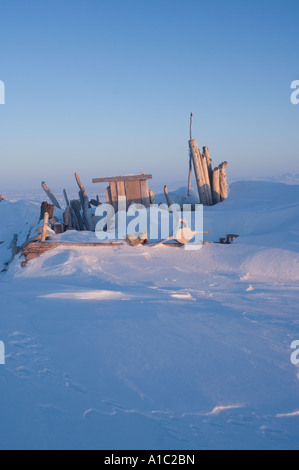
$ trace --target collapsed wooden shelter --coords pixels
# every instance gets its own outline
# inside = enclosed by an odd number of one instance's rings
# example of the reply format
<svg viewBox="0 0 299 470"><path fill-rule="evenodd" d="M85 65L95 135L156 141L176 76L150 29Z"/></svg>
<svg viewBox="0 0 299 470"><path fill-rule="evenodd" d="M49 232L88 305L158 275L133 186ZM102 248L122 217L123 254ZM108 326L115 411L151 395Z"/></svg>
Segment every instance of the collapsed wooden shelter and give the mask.
<svg viewBox="0 0 299 470"><path fill-rule="evenodd" d="M150 205L155 203L154 198L154 193L149 190L148 180L152 179L152 175L143 173L140 175L132 175L103 178L95 178L91 181L94 183L110 183L106 190L106 197L107 203L113 206L116 211L118 210L119 203L123 204L127 210L133 203L142 204L148 209Z"/></svg>

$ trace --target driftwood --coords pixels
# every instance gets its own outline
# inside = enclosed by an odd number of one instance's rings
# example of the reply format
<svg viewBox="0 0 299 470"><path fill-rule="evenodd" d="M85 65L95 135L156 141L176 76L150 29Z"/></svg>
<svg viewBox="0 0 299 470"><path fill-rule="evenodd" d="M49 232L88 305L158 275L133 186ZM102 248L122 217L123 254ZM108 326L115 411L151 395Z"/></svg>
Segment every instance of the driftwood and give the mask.
<svg viewBox="0 0 299 470"><path fill-rule="evenodd" d="M32 242L23 247L22 256L25 256L25 261L22 262L22 267L25 267L28 262L33 259L37 258L46 252L60 247L70 248L75 247L85 247L89 248L110 247L121 246L125 244L122 242L114 242L84 243L60 243L56 242L32 243Z"/></svg>
<svg viewBox="0 0 299 470"><path fill-rule="evenodd" d="M47 182L42 182L42 187L52 203L56 208L61 209L61 207L56 198L46 183Z"/></svg>
<svg viewBox="0 0 299 470"><path fill-rule="evenodd" d="M190 155L188 181L188 196L190 196L191 186L192 160L194 168L199 197L202 204L207 206L211 206L225 200L228 196L228 190L226 170L228 163L226 162L223 163L213 171L212 165L212 161L208 147L203 147L203 153L201 153L196 140L192 138L192 120L193 116L191 113L190 128L190 134L189 147Z"/></svg>
<svg viewBox="0 0 299 470"><path fill-rule="evenodd" d="M42 203L41 208L40 221L43 220L46 212L49 214L49 219L52 219L54 215L54 205L50 204L46 201Z"/></svg>
<svg viewBox="0 0 299 470"><path fill-rule="evenodd" d="M75 173L75 177L80 190L79 195L83 211L83 217L84 225L87 231L94 231L94 227L89 214L89 200L85 189L77 173Z"/></svg>
<svg viewBox="0 0 299 470"><path fill-rule="evenodd" d="M227 180L226 169L228 165L228 164L226 161L219 166L220 174L220 189L221 201L227 199L228 195L228 189Z"/></svg>
<svg viewBox="0 0 299 470"><path fill-rule="evenodd" d="M65 225L61 223L58 223L54 225L54 230L55 234L61 234L65 232Z"/></svg>
<svg viewBox="0 0 299 470"><path fill-rule="evenodd" d="M80 231L80 224L73 206L69 200L66 190L64 189L63 191L65 199L67 206L66 213L65 211L64 217L65 225L67 225L67 229L70 230L75 230ZM80 223L82 219L80 213L81 207L79 209L80 221Z"/></svg>
<svg viewBox="0 0 299 470"><path fill-rule="evenodd" d="M64 223L66 231L67 230L72 230L72 221L70 213L70 206L67 206L67 207L63 215L64 219Z"/></svg>
<svg viewBox="0 0 299 470"><path fill-rule="evenodd" d="M208 170L209 177L211 188L213 188L213 173L212 164L212 160L210 156L209 148L206 146L204 147L203 148L203 155L206 160L206 162Z"/></svg>
<svg viewBox="0 0 299 470"><path fill-rule="evenodd" d="M77 226L77 230L80 231L84 231L84 224L83 219L81 215L81 206L80 201L76 200L72 200L70 203L72 209L75 216L75 220L73 221L72 219L72 225L76 224Z"/></svg>
<svg viewBox="0 0 299 470"><path fill-rule="evenodd" d="M221 202L220 182L220 171L218 167L214 169L213 174L213 201L214 205L215 205Z"/></svg>
<svg viewBox="0 0 299 470"><path fill-rule="evenodd" d="M92 206L97 207L102 204L98 201L100 200L91 199L89 202L89 204Z"/></svg>
<svg viewBox="0 0 299 470"><path fill-rule="evenodd" d="M154 191L150 191L149 196L150 194L150 203L151 205L155 205L156 204L155 197L155 193Z"/></svg>
<svg viewBox="0 0 299 470"><path fill-rule="evenodd" d="M212 200L211 186L209 181L208 170L205 158L204 160L200 151L199 151L197 142L194 138L193 140L189 141L190 150L192 157L198 190L199 195L201 203L207 206L213 205Z"/></svg>
<svg viewBox="0 0 299 470"><path fill-rule="evenodd" d="M41 243L45 242L46 237L47 233L49 217L49 214L46 212L44 216L44 220L42 232L41 237Z"/></svg>
<svg viewBox="0 0 299 470"><path fill-rule="evenodd" d="M164 188L164 192L168 207L171 207L172 203L173 204L171 200L170 199L167 186L165 184Z"/></svg>

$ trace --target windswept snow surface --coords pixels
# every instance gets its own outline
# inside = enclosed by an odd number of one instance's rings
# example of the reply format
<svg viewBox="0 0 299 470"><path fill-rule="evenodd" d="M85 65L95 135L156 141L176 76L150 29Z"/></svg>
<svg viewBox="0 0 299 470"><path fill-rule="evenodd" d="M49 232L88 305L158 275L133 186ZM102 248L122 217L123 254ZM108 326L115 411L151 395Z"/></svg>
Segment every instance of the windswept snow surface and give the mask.
<svg viewBox="0 0 299 470"><path fill-rule="evenodd" d="M233 184L229 199L220 205L205 210L205 229L214 232L206 238L214 241L228 233L236 233L241 237L231 246L211 244L193 252L162 246L156 247L58 248L31 262L22 270L19 256L0 277L0 338L6 345L6 365L0 367L0 448L6 449L294 449L299 447L299 369L291 363L291 343L299 338L299 187L275 183L239 182ZM35 226L39 215L39 206L28 202L1 202L0 213L0 259L3 264L10 259L9 246L15 232L22 239L27 236L24 224Z"/></svg>

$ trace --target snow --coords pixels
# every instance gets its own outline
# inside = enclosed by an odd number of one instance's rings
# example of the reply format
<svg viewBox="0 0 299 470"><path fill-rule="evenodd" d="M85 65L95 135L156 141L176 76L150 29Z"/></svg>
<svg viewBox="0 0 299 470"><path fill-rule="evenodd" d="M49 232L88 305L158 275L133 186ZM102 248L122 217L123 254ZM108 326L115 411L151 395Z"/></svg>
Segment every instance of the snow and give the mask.
<svg viewBox="0 0 299 470"><path fill-rule="evenodd" d="M204 228L214 233L205 235L207 241L216 241L230 232L241 236L231 245L207 244L199 252L161 246L153 248L147 246L83 247L60 247L47 253L22 268L19 255L0 276L0 299L1 305L0 338L6 346L6 364L0 367L0 448L5 449L246 449L294 449L298 447L299 418L299 369L291 363L291 343L299 338L298 302L299 298L299 186L252 181L233 183L228 201L204 211ZM36 202L20 201L0 203L0 262L3 267L11 260L10 243L16 233L21 244L38 223L40 207ZM96 242L95 234L70 232L53 238L62 241ZM178 200L185 195L181 189L175 194Z"/></svg>

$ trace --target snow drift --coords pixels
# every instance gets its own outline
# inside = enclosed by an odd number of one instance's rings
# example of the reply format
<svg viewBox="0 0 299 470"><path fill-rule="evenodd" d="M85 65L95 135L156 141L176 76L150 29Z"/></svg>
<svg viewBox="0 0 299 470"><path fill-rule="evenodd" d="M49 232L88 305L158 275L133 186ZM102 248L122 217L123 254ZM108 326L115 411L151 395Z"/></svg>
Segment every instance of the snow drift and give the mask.
<svg viewBox="0 0 299 470"><path fill-rule="evenodd" d="M0 367L0 446L4 449L134 449L297 448L299 427L298 370L290 361L292 341L299 339L298 306L299 227L298 223L299 187L275 183L239 182L232 185L229 199L218 206L205 209L205 229L214 232L206 237L213 242L233 231L241 237L232 245L209 244L197 253L165 247L120 247L97 249L86 248L56 249L31 262L22 270L18 256L6 272L0 275L0 339L6 344L6 365ZM23 241L39 217L39 206L30 202L1 203L0 208L0 258L3 264L10 259L9 245L15 233ZM75 235L66 233L56 239L66 239ZM81 242L87 234L76 234Z"/></svg>

